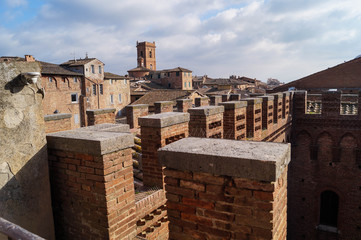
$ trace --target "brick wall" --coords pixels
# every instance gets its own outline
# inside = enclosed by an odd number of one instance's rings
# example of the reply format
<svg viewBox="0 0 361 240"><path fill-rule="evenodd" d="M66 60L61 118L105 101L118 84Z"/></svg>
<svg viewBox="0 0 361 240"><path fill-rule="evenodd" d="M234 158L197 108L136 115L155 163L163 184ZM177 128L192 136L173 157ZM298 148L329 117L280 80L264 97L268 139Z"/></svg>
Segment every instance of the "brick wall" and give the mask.
<svg viewBox="0 0 361 240"><path fill-rule="evenodd" d="M199 98L195 98L195 106L197 107L208 106L209 104L209 98L207 97L197 97Z"/></svg>
<svg viewBox="0 0 361 240"><path fill-rule="evenodd" d="M191 99L178 99L180 100L176 100L177 104L177 111L180 112L188 112L188 109L191 108L192 108L193 100Z"/></svg>
<svg viewBox="0 0 361 240"><path fill-rule="evenodd" d="M223 118L224 126L224 139L245 140L246 138L246 120L247 106L247 102L245 101L232 101L230 102L220 103L221 106L224 106L225 111L224 112Z"/></svg>
<svg viewBox="0 0 361 240"><path fill-rule="evenodd" d="M178 140L184 138L188 137L188 129L189 115L188 113L168 112L139 118L139 123L141 127L142 147L142 158L143 180L143 184L146 186L156 186L162 189L164 181L163 178L162 167L158 161L158 155L157 151L159 148Z"/></svg>
<svg viewBox="0 0 361 240"><path fill-rule="evenodd" d="M114 108L110 108L112 109L105 109L87 110L86 112L87 116L88 126L105 123L115 123L115 113L116 109Z"/></svg>
<svg viewBox="0 0 361 240"><path fill-rule="evenodd" d="M57 239L132 239L136 233L136 222L132 159L131 148L134 143L132 134L102 129L96 130L88 129L82 130L53 133L47 135L52 198L52 202Z"/></svg>
<svg viewBox="0 0 361 240"><path fill-rule="evenodd" d="M260 142L236 141L212 139L186 138L160 149L160 160L165 167L165 184L170 234L170 239L286 239L287 220L287 166L290 160L290 145ZM257 149L257 153L253 149Z"/></svg>
<svg viewBox="0 0 361 240"><path fill-rule="evenodd" d="M307 114L305 104L311 97L305 92L295 92L294 103L295 113L292 120L293 124L292 141L292 160L289 167L289 216L288 223L290 239L359 239L361 235L361 206L360 202L361 196L360 180L361 164L359 152L360 142L358 137L361 133L360 115L340 115L340 92L328 92L316 97L322 101L322 110L320 114ZM325 191L332 191L339 197L337 223L333 226L322 223L320 217L321 194Z"/></svg>
<svg viewBox="0 0 361 240"><path fill-rule="evenodd" d="M155 111L156 115L158 113L169 112L173 112L173 105L174 105L173 101L159 101L154 103Z"/></svg>
<svg viewBox="0 0 361 240"><path fill-rule="evenodd" d="M223 95L222 96L222 102L227 102L229 98L229 95L225 94Z"/></svg>
<svg viewBox="0 0 361 240"><path fill-rule="evenodd" d="M237 101L241 100L241 94L231 94L229 98L229 101Z"/></svg>
<svg viewBox="0 0 361 240"><path fill-rule="evenodd" d="M283 98L283 94L281 93L270 94L273 96L274 96L274 111L273 115L274 119L274 123L278 123L282 118L282 114Z"/></svg>
<svg viewBox="0 0 361 240"><path fill-rule="evenodd" d="M146 116L148 115L148 110L149 106L146 104L140 104L136 105L128 105L126 108L126 112L127 122L130 126L130 128L137 128L139 127L138 120L139 117Z"/></svg>
<svg viewBox="0 0 361 240"><path fill-rule="evenodd" d="M198 137L215 138L223 138L223 118L224 106L206 106L204 107L198 107L189 109L188 112L190 113L189 132L190 136Z"/></svg>
<svg viewBox="0 0 361 240"><path fill-rule="evenodd" d="M63 131L70 130L72 129L71 120L72 114L54 114L52 115L46 115L44 116L45 126L45 132L48 133Z"/></svg>

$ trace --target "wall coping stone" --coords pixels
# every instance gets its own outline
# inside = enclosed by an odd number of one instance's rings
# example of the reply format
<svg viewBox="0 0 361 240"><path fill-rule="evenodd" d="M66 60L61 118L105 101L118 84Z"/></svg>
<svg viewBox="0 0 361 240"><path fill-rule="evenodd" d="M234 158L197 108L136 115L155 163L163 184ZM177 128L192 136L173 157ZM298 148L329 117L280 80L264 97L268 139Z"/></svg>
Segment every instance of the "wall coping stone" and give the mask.
<svg viewBox="0 0 361 240"><path fill-rule="evenodd" d="M218 104L223 106L225 106L223 107L227 110L228 109L235 109L245 107L247 107L248 104L247 101L231 101L227 102L223 102Z"/></svg>
<svg viewBox="0 0 361 240"><path fill-rule="evenodd" d="M267 96L261 96L257 98L262 98L264 102L265 101L273 101L274 100L274 96L270 95L265 95Z"/></svg>
<svg viewBox="0 0 361 240"><path fill-rule="evenodd" d="M168 168L185 171L209 173L215 175L223 175L251 179L255 180L272 182L276 181L281 174L285 169L290 161L290 144L266 142L242 141L238 141L223 139L200 138L188 137L170 144L158 150L159 155L159 159L162 165Z"/></svg>
<svg viewBox="0 0 361 240"><path fill-rule="evenodd" d="M92 114L97 115L107 113L113 113L117 110L114 108L106 108L102 109L94 109L86 110L87 115L89 113L94 113Z"/></svg>
<svg viewBox="0 0 361 240"><path fill-rule="evenodd" d="M147 108L150 106L147 104L137 104L135 105L130 105L126 106L126 108L139 109L143 108Z"/></svg>
<svg viewBox="0 0 361 240"><path fill-rule="evenodd" d="M283 93L272 93L274 94L269 94L275 97L276 98L274 99L281 98L283 97Z"/></svg>
<svg viewBox="0 0 361 240"><path fill-rule="evenodd" d="M259 97L255 98L246 98L241 100L246 101L248 102L248 106L249 105L261 104L263 100L261 99L263 98L258 98Z"/></svg>
<svg viewBox="0 0 361 240"><path fill-rule="evenodd" d="M290 92L286 91L288 92L283 92L283 96L287 96L285 97L290 96Z"/></svg>
<svg viewBox="0 0 361 240"><path fill-rule="evenodd" d="M209 100L209 97L198 97L195 99L208 100Z"/></svg>
<svg viewBox="0 0 361 240"><path fill-rule="evenodd" d="M174 102L172 101L156 101L158 102L154 102L154 104L155 106L160 105L160 106L165 105L174 105Z"/></svg>
<svg viewBox="0 0 361 240"><path fill-rule="evenodd" d="M103 131L69 130L71 131L66 131L47 134L47 144L49 149L53 149L88 154L101 156L105 154L124 149L134 146L134 135L130 133L108 132Z"/></svg>
<svg viewBox="0 0 361 240"><path fill-rule="evenodd" d="M141 117L138 119L140 127L155 127L162 128L178 124L180 123L189 122L190 118L190 114L189 113L177 112L164 112L166 113L161 113L147 116Z"/></svg>
<svg viewBox="0 0 361 240"><path fill-rule="evenodd" d="M72 117L72 114L70 113L63 113L59 114L55 114L47 115L44 116L44 120L45 122L49 121L60 120L70 118Z"/></svg>
<svg viewBox="0 0 361 240"><path fill-rule="evenodd" d="M191 102L194 100L190 99L177 99L176 102Z"/></svg>
<svg viewBox="0 0 361 240"><path fill-rule="evenodd" d="M188 109L188 112L192 115L197 115L208 116L217 114L225 112L224 111L224 107L222 106L204 106L200 107L197 107Z"/></svg>
<svg viewBox="0 0 361 240"><path fill-rule="evenodd" d="M126 133L130 132L130 128L128 124L118 124L106 123L102 123L104 124L99 124L91 126L79 128L79 129L76 130L83 131L94 131L111 132L121 132Z"/></svg>

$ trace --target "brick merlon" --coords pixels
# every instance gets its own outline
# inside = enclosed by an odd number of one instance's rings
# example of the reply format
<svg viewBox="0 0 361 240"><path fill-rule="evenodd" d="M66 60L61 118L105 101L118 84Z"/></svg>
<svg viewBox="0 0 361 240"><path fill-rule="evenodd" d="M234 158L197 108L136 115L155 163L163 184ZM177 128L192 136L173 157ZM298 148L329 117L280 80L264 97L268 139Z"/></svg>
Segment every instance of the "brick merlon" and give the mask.
<svg viewBox="0 0 361 240"><path fill-rule="evenodd" d="M282 95L286 96L290 96L290 92L287 91L282 93L284 94Z"/></svg>
<svg viewBox="0 0 361 240"><path fill-rule="evenodd" d="M261 104L263 100L261 99L263 98L244 98L246 99L241 99L248 102L248 106L249 105Z"/></svg>
<svg viewBox="0 0 361 240"><path fill-rule="evenodd" d="M262 181L274 182L285 169L290 161L290 144L265 142L241 141L236 141L223 139L201 138L191 138L185 138L170 144L158 150L159 158L162 165L168 168L185 171L209 173L215 175L221 175L244 178Z"/></svg>
<svg viewBox="0 0 361 240"><path fill-rule="evenodd" d="M207 116L216 114L225 112L224 111L224 107L222 106L203 106L201 107L197 107L188 109L188 112L192 115L198 115Z"/></svg>
<svg viewBox="0 0 361 240"><path fill-rule="evenodd" d="M44 117L44 121L49 121L60 120L70 118L72 117L72 114L70 113L62 113L64 114L59 114L45 115Z"/></svg>
<svg viewBox="0 0 361 240"><path fill-rule="evenodd" d="M236 109L244 107L247 107L247 101L232 101L228 102L223 102L218 104L224 106L225 109Z"/></svg>
<svg viewBox="0 0 361 240"><path fill-rule="evenodd" d="M264 102L265 101L273 101L274 100L274 96L272 95L268 95L264 96L261 96L257 98L262 98Z"/></svg>
<svg viewBox="0 0 361 240"><path fill-rule="evenodd" d="M66 131L47 134L47 144L49 149L53 149L74 152L94 155L98 155L98 156L113 152L124 149L134 146L134 136L130 133L109 132L101 131L72 130L70 131Z"/></svg>
<svg viewBox="0 0 361 240"><path fill-rule="evenodd" d="M190 117L189 113L175 112L167 112L163 113L157 114L141 117L138 119L140 127L157 127L161 128L170 126L175 125L180 123L189 122L190 118Z"/></svg>
<svg viewBox="0 0 361 240"><path fill-rule="evenodd" d="M86 112L87 114L92 113L94 115L102 114L107 113L113 113L117 110L114 108L107 108L103 109L96 109L86 110Z"/></svg>
<svg viewBox="0 0 361 240"><path fill-rule="evenodd" d="M95 131L112 132L121 132L125 133L130 132L130 128L128 124L118 124L106 123L102 123L104 124L99 124L87 127L83 127L76 130L81 131Z"/></svg>

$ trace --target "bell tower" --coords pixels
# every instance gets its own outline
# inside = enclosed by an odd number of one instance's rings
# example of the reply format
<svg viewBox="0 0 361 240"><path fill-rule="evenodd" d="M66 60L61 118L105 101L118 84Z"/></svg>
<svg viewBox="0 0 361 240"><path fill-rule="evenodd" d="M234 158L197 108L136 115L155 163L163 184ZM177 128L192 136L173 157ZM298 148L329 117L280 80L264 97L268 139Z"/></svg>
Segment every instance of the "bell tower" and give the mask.
<svg viewBox="0 0 361 240"><path fill-rule="evenodd" d="M156 61L155 50L156 46L154 40L153 43L147 42L138 42L137 40L137 61L138 67L144 67L152 70L156 70Z"/></svg>

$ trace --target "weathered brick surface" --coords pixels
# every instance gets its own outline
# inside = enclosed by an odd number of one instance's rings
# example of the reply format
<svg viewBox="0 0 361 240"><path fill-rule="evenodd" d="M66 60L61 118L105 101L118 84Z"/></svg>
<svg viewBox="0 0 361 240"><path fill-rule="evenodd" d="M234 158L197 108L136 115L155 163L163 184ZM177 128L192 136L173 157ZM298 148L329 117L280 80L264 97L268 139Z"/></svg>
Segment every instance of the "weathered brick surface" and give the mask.
<svg viewBox="0 0 361 240"><path fill-rule="evenodd" d="M243 101L234 101L232 102L220 103L220 105L224 106L225 110L223 115L224 131L224 139L245 140L246 138L246 122L247 106L247 102Z"/></svg>
<svg viewBox="0 0 361 240"><path fill-rule="evenodd" d="M290 239L359 239L361 235L360 226L361 212L361 206L360 202L361 196L360 184L361 180L360 170L361 166L359 151L360 142L359 137L361 133L360 115L340 115L340 92L323 93L321 97L322 101L322 114L306 114L306 99L310 99L305 92L296 92L294 96L294 103L295 113L293 117L292 152L292 160L289 167L289 211L288 226ZM327 190L332 191L339 196L338 219L336 228L339 233L334 233L317 229L320 224L320 197L322 192Z"/></svg>
<svg viewBox="0 0 361 240"><path fill-rule="evenodd" d="M173 101L159 101L161 102L156 102L154 103L155 111L156 115L158 113L169 112L173 112L173 105L174 105Z"/></svg>
<svg viewBox="0 0 361 240"><path fill-rule="evenodd" d="M195 105L196 107L209 106L209 98L207 97L198 97L200 98L195 98Z"/></svg>
<svg viewBox="0 0 361 240"><path fill-rule="evenodd" d="M265 181L248 179L235 176L221 175L215 175L211 173L207 173L196 170L180 170L166 166L165 173L165 185L170 234L169 232L169 239L286 239L287 231L287 167L285 167L275 181ZM184 151L174 150L177 152L169 152L162 154L162 158L167 158L174 157ZM164 156L169 153L169 157ZM171 162L170 166L175 166Z"/></svg>
<svg viewBox="0 0 361 240"><path fill-rule="evenodd" d="M262 128L262 99L258 98L249 98L247 99L242 99L246 101L247 101L248 105L247 106L247 138L253 138L251 139L256 140L260 141L261 140Z"/></svg>
<svg viewBox="0 0 361 240"><path fill-rule="evenodd" d="M127 122L130 126L130 128L139 128L138 119L140 117L149 115L148 114L148 108L149 106L145 104L140 104L138 105L128 105L126 108L126 112Z"/></svg>
<svg viewBox="0 0 361 240"><path fill-rule="evenodd" d="M177 104L177 111L180 112L188 112L188 109L192 108L193 100L191 99L178 99L180 100L176 100Z"/></svg>
<svg viewBox="0 0 361 240"><path fill-rule="evenodd" d="M190 116L189 129L189 135L194 137L217 138L223 138L223 116L224 108L221 106L211 106L207 107L202 107L189 109Z"/></svg>
<svg viewBox="0 0 361 240"><path fill-rule="evenodd" d="M290 156L281 158L275 156L275 160L285 167L276 169L276 173L271 179L265 176L271 174L272 170L254 179L241 177L237 171L236 176L214 174L214 172L224 172L229 166L222 169L217 168L205 173L209 164L206 160L215 157L226 164L228 160L222 159L222 155L215 152L222 147L212 140L212 152L202 148L199 157L189 156L194 150L200 148L199 144L194 145L195 138L188 138L161 149L161 161L166 167L165 172L165 185L170 234L169 239L286 239L287 231L287 166ZM190 157L183 165L177 164L180 158L186 159ZM264 145L259 145L260 151L267 151ZM245 166L245 171L251 170L251 165ZM285 146L278 145L282 150L287 152ZM188 147L193 148L189 153L185 152ZM230 142L217 139L225 144ZM236 146L232 143L231 150ZM244 160L239 160L241 165ZM226 154L228 158L232 157ZM206 152L210 152L208 156ZM260 160L264 164L264 160Z"/></svg>
<svg viewBox="0 0 361 240"><path fill-rule="evenodd" d="M44 117L45 123L45 131L46 133L50 133L62 131L71 130L72 128L71 119L72 115L70 114L57 114L55 115L47 115Z"/></svg>
<svg viewBox="0 0 361 240"><path fill-rule="evenodd" d="M48 147L50 175L52 194L52 201L57 239L124 239L131 238L135 236L136 213L135 206L132 159L131 150L130 148L119 149L105 154L91 154L78 151L79 152L61 150L56 147L57 137L52 137L47 139L50 141L50 149Z"/></svg>
<svg viewBox="0 0 361 240"><path fill-rule="evenodd" d="M115 123L115 113L116 109L114 108L112 109L106 109L88 110L86 111L87 117L88 126L89 126L106 123Z"/></svg>
<svg viewBox="0 0 361 240"><path fill-rule="evenodd" d="M215 106L216 106L220 103L222 102L222 97L221 95L219 96L211 96L210 99L210 105Z"/></svg>

